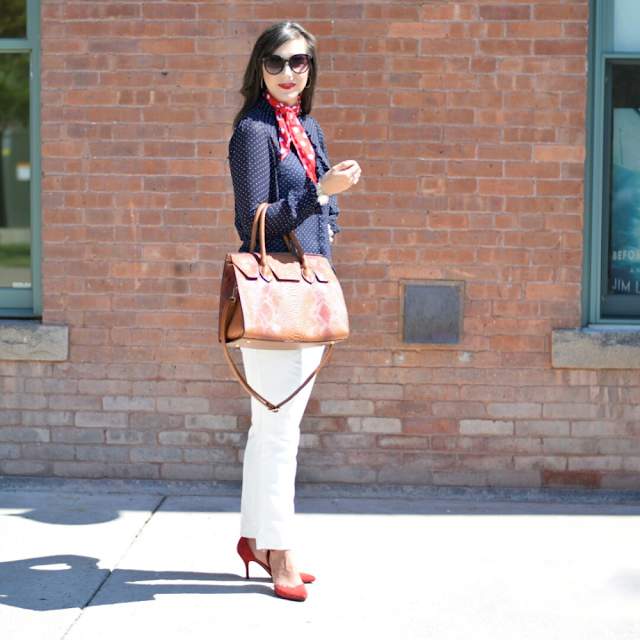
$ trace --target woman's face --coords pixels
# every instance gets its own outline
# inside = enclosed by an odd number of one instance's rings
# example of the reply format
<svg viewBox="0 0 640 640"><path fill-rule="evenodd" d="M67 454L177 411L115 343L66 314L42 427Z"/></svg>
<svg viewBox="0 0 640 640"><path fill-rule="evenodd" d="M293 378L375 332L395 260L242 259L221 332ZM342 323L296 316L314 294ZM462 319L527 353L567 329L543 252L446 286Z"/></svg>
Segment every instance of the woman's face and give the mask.
<svg viewBox="0 0 640 640"><path fill-rule="evenodd" d="M292 105L296 104L299 94L301 94L305 87L308 79L311 67L302 73L296 73L291 70L289 64L285 64L282 72L277 75L273 75L267 72L263 62L262 67L263 77L267 89L276 100L288 105ZM309 54L307 42L302 36L288 41L275 50L272 55L277 55L287 60L292 56L298 54Z"/></svg>

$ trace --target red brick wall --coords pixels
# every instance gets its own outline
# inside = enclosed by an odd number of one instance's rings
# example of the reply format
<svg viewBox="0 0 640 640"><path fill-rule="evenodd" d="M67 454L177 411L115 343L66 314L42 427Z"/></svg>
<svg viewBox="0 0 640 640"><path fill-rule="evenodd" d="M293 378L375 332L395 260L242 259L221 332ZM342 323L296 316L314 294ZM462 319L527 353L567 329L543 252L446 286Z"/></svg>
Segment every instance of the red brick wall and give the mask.
<svg viewBox="0 0 640 640"><path fill-rule="evenodd" d="M238 89L253 39L266 25L283 18L298 20L319 38L322 70L316 115L324 129L333 163L353 156L363 165L363 178L354 192L340 196L342 230L333 252L350 308L353 334L320 377L304 420L299 479L309 481L546 487L640 487L640 454L637 373L626 371L553 370L550 365L551 329L580 326L588 1L580 0L417 2L58 2L43 0L43 156L44 322L70 325L69 362L51 364L3 363L3 371L12 382L16 406L3 410L4 474L60 476L239 480L242 448L248 426L248 399L232 378L217 344L217 293L223 255L239 246L233 223L233 197L226 159L231 120L239 105ZM464 342L457 347L405 345L398 338L398 279L465 279Z"/></svg>

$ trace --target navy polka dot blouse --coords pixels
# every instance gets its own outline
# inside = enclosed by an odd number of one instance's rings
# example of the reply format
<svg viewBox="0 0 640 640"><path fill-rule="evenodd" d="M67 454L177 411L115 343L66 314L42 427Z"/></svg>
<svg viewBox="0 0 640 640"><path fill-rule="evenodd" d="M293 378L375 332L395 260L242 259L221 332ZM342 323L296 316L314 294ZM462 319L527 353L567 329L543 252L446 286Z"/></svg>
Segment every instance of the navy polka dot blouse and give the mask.
<svg viewBox="0 0 640 640"><path fill-rule="evenodd" d="M252 225L258 205L263 202L269 202L265 228L267 252L287 252L282 236L293 229L305 253L324 255L331 262L331 249L328 226L337 234L340 230L335 220L339 212L335 195L330 196L329 204L322 206L318 203L315 185L306 173L293 144L290 152L282 162L279 155L277 122L273 108L262 96L255 107L238 123L229 144L229 159L235 197L235 224L242 241L241 252L248 252ZM316 152L316 174L319 181L330 168L324 136L318 122L310 116L298 116Z"/></svg>

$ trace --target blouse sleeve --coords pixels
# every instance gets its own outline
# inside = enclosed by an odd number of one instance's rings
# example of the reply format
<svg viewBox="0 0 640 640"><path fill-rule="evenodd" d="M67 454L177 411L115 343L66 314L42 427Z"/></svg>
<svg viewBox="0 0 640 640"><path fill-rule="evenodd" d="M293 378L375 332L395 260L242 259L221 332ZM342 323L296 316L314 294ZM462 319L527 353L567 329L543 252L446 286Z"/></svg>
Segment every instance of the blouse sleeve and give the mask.
<svg viewBox="0 0 640 640"><path fill-rule="evenodd" d="M268 133L260 123L247 119L238 124L229 144L229 162L236 203L236 226L243 243L249 243L255 213L259 204L270 200L272 176L272 166L270 158L270 145L273 144ZM277 238L294 229L309 217L322 211L317 199L315 184L308 179L303 187L291 190L282 198L270 204L267 209L265 240Z"/></svg>
<svg viewBox="0 0 640 640"><path fill-rule="evenodd" d="M340 233L340 228L337 223L337 217L340 212L340 210L337 205L337 197L335 194L329 197L329 224L334 234ZM328 154L325 137L319 123L317 129L318 136L321 148L328 160Z"/></svg>

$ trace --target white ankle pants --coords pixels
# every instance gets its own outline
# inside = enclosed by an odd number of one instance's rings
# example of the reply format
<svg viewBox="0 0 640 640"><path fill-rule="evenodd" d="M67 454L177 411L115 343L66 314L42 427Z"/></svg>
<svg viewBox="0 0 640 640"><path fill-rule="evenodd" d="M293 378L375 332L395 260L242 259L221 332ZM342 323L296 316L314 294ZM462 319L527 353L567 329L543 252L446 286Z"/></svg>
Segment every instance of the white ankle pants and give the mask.
<svg viewBox="0 0 640 640"><path fill-rule="evenodd" d="M315 377L296 397L281 407L277 413L272 412L252 397L251 402L252 417L243 463L243 477L241 507L241 537L256 538L258 549L290 549L295 545L293 528L295 481L300 433L299 426L314 384ZM289 396L318 367L325 349L320 346L296 350L275 351L246 348L241 348L247 382L261 395L275 405Z"/></svg>

